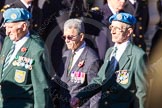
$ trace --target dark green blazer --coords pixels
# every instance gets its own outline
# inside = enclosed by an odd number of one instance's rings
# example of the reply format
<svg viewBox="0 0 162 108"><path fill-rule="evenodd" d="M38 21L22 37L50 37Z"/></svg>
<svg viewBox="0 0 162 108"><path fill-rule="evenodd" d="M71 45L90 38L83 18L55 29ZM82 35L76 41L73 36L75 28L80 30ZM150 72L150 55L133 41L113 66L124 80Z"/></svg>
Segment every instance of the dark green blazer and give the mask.
<svg viewBox="0 0 162 108"><path fill-rule="evenodd" d="M4 43L0 57L0 92L0 107L7 108L52 108L52 104L49 92L49 79L48 69L50 68L47 68L48 64L47 58L43 42L38 35L31 33L29 38L18 52L15 58L9 65L2 75L2 68L4 61L5 58L11 47L12 42L11 41L8 36L7 38L6 36ZM31 60L35 61L30 65L31 67L29 68L29 65L25 65L22 63L30 64Z"/></svg>
<svg viewBox="0 0 162 108"><path fill-rule="evenodd" d="M143 50L142 50L133 44L130 43L127 47L120 59L117 65L115 72L113 71L109 68L110 64L109 63L110 55L112 51L112 48L108 49L108 50L105 57L104 63L99 71L98 76L92 80L91 84L89 85L76 96L77 97L81 100L83 100L92 96L98 92L102 90L102 94L99 107L102 108L144 108L146 101L147 86L146 75L146 70L145 72L146 66L146 59L147 57Z"/></svg>

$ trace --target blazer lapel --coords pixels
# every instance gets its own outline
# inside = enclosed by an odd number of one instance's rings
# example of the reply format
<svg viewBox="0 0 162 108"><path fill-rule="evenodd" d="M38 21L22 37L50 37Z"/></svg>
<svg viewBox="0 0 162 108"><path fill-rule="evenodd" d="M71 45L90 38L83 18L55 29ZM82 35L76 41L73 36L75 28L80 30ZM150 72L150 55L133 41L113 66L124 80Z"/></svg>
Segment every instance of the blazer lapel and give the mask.
<svg viewBox="0 0 162 108"><path fill-rule="evenodd" d="M61 79L65 82L69 80L70 80L68 75L69 71L68 73L68 68L71 56L72 56L72 51L70 49L69 52L68 51L66 55L65 55L67 58L65 62L65 69L64 67L65 70L64 71Z"/></svg>
<svg viewBox="0 0 162 108"><path fill-rule="evenodd" d="M70 51L68 55L69 55L67 58L65 65L65 72L68 73L68 69L70 61L72 55L72 51Z"/></svg>
<svg viewBox="0 0 162 108"><path fill-rule="evenodd" d="M88 47L86 46L85 48L76 62L74 66L73 66L71 71L77 71L81 68L78 66L79 62L80 62L84 60L84 62L87 56L88 51Z"/></svg>
<svg viewBox="0 0 162 108"><path fill-rule="evenodd" d="M27 52L28 51L23 52L22 50L21 52L21 48L23 48L23 47L28 49L32 40L33 39L29 38L26 43L22 46L16 55L17 56L24 56ZM3 74L3 77L0 79L3 80L5 78L12 68L15 68L11 65L14 65L12 64L13 60L9 65L8 67Z"/></svg>
<svg viewBox="0 0 162 108"><path fill-rule="evenodd" d="M131 53L133 52L131 52L132 46L131 42L127 47L122 56L121 55L121 59L120 59L118 64L120 68L117 67L117 69L121 69L119 70L123 69L123 68L128 61L129 61Z"/></svg>
<svg viewBox="0 0 162 108"><path fill-rule="evenodd" d="M103 65L105 70L105 74L106 78L108 78L109 79L112 75L114 73L114 69L113 71L112 68L109 67L110 63L110 57L113 50L113 47L111 47L106 54L105 61L104 60L104 65Z"/></svg>
<svg viewBox="0 0 162 108"><path fill-rule="evenodd" d="M106 3L103 7L104 19L103 17L104 21L103 19L104 24L108 25L111 24L106 21L110 18L109 17L113 15L112 11L110 9Z"/></svg>
<svg viewBox="0 0 162 108"><path fill-rule="evenodd" d="M113 50L112 46L108 51L105 57L106 62L108 62L110 60L110 56Z"/></svg>
<svg viewBox="0 0 162 108"><path fill-rule="evenodd" d="M2 72L2 68L6 57L12 45L12 41L8 38L10 37L6 37L5 40L5 42L2 49L0 57L0 78L1 80Z"/></svg>

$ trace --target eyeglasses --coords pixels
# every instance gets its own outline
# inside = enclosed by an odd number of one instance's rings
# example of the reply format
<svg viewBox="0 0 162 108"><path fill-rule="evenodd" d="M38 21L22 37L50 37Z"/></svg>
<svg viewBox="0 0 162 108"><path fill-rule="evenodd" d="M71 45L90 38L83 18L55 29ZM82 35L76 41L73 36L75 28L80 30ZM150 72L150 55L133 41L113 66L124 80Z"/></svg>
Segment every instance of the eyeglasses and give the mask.
<svg viewBox="0 0 162 108"><path fill-rule="evenodd" d="M112 29L116 31L116 30L122 32L123 32L130 27L126 27L120 28L116 26L110 25L109 28L111 31Z"/></svg>
<svg viewBox="0 0 162 108"><path fill-rule="evenodd" d="M68 36L66 36L66 35L62 36L62 39L66 40L65 39L71 40L75 40L78 35L74 36L75 35L67 35Z"/></svg>

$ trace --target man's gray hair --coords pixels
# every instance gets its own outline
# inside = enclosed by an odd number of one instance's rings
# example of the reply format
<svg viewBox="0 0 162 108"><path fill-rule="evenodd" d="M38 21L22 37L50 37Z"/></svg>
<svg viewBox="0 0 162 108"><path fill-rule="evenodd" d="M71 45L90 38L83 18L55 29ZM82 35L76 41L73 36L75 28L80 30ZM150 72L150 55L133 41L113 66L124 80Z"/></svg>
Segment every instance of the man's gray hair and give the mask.
<svg viewBox="0 0 162 108"><path fill-rule="evenodd" d="M30 25L30 21L26 20L26 21L17 22L21 24L23 23L26 23L28 29ZM20 26L21 28L21 25L17 26L19 27Z"/></svg>
<svg viewBox="0 0 162 108"><path fill-rule="evenodd" d="M85 30L84 25L82 20L78 19L74 18L76 19L71 19L67 20L64 24L64 31L68 29L74 28L77 29L78 33L85 33Z"/></svg>

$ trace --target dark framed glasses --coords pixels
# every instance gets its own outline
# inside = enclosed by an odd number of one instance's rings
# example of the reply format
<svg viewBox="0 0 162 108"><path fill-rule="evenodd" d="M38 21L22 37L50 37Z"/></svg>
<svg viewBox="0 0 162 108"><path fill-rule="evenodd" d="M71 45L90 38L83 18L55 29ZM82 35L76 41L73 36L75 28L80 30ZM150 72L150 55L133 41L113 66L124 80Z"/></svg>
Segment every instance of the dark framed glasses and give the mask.
<svg viewBox="0 0 162 108"><path fill-rule="evenodd" d="M66 35L68 36L64 35L63 34L62 39L66 40L65 39L71 40L75 40L78 35L74 36L75 35Z"/></svg>

